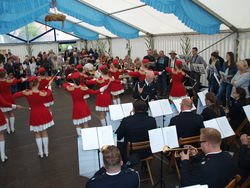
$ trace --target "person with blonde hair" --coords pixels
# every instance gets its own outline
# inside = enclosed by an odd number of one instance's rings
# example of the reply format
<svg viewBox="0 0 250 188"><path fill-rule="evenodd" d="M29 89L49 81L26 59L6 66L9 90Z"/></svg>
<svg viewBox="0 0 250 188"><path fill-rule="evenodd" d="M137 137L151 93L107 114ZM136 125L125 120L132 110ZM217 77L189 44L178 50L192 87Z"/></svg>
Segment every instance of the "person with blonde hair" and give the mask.
<svg viewBox="0 0 250 188"><path fill-rule="evenodd" d="M115 146L105 146L102 148L102 152L104 165L88 182L87 181L86 188L112 188L110 187L119 188L138 188L140 185L140 180L138 172L135 171L125 166L123 166L123 163L119 149Z"/></svg>
<svg viewBox="0 0 250 188"><path fill-rule="evenodd" d="M249 84L250 80L250 74L248 70L248 65L247 61L243 60L236 62L238 71L233 78L232 77L231 84L233 85L232 94L231 92L231 97L234 98L233 95L234 92L237 87L241 87L241 88L245 89L246 93L246 98L248 98L250 97L248 89Z"/></svg>
<svg viewBox="0 0 250 188"><path fill-rule="evenodd" d="M222 141L221 135L219 131L215 129L211 128L204 128L200 130L200 140L201 148L204 154L197 156L191 160L190 157L191 153L193 155L197 154L197 150L187 150L187 152L180 152L182 164L181 175L181 186L183 187L200 184L203 185L207 184L209 188L221 188L226 186L236 174L236 167L234 163L231 155L227 152L222 151L220 146ZM191 148L193 146L183 146Z"/></svg>

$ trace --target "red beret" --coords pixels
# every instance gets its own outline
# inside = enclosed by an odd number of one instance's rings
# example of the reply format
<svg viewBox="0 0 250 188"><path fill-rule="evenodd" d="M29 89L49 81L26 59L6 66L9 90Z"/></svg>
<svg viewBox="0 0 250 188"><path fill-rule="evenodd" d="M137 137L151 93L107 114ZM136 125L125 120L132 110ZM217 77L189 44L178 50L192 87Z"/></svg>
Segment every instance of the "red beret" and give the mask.
<svg viewBox="0 0 250 188"><path fill-rule="evenodd" d="M4 68L0 68L0 72L5 72L5 69Z"/></svg>
<svg viewBox="0 0 250 188"><path fill-rule="evenodd" d="M144 59L143 58L142 63L149 63L149 60L148 59Z"/></svg>
<svg viewBox="0 0 250 188"><path fill-rule="evenodd" d="M83 69L83 66L81 64L77 64L79 65L76 65L76 69Z"/></svg>
<svg viewBox="0 0 250 188"><path fill-rule="evenodd" d="M40 78L36 76L32 76L28 78L27 81L30 82L36 80L38 80Z"/></svg>
<svg viewBox="0 0 250 188"><path fill-rule="evenodd" d="M105 65L101 65L103 66L100 66L99 70L100 68L100 70L107 69L107 66Z"/></svg>
<svg viewBox="0 0 250 188"><path fill-rule="evenodd" d="M39 73L45 72L45 68L44 67L40 67L38 70Z"/></svg>
<svg viewBox="0 0 250 188"><path fill-rule="evenodd" d="M113 65L118 65L120 63L116 60L114 60L113 63Z"/></svg>
<svg viewBox="0 0 250 188"><path fill-rule="evenodd" d="M76 72L69 74L67 77L67 79L76 79L80 77L81 76L80 72Z"/></svg>
<svg viewBox="0 0 250 188"><path fill-rule="evenodd" d="M176 62L177 65L181 65L182 63L182 61L178 60Z"/></svg>

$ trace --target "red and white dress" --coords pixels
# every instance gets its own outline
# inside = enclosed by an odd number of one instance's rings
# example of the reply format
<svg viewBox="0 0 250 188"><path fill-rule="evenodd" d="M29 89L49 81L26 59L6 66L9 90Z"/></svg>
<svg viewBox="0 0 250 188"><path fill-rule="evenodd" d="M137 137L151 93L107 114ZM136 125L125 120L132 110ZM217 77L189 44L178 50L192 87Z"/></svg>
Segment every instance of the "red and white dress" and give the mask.
<svg viewBox="0 0 250 188"><path fill-rule="evenodd" d="M113 104L112 103L111 96L111 87L109 86L103 93L97 94L95 103L96 109L96 111L108 111L109 109L109 105ZM114 81L114 80L114 79L110 77L106 79L105 79L101 77L100 78L91 80L87 80L86 83L88 85L98 85L99 88L103 87L109 84L109 83ZM115 82L119 82L117 81L115 81Z"/></svg>
<svg viewBox="0 0 250 188"><path fill-rule="evenodd" d="M39 78L40 82L39 83L39 89L38 87L39 90L50 91L50 92L52 91L48 88L50 80L54 78L53 77L47 76L40 76ZM50 93L52 94L48 96L43 98L44 102L44 105L47 107L49 107L53 105L54 103L54 99L52 93ZM56 78L57 80L57 77Z"/></svg>
<svg viewBox="0 0 250 188"><path fill-rule="evenodd" d="M30 131L37 132L39 132L45 130L50 127L54 125L53 117L52 116L47 107L45 107L44 103L44 99L50 96L51 94L51 90L50 90L35 92L31 90L23 90L25 91L15 93L13 96L16 98L25 97L28 101L30 108L30 117L29 121Z"/></svg>
<svg viewBox="0 0 250 188"><path fill-rule="evenodd" d="M7 129L7 123L4 115L2 111L0 109L0 131L4 131L3 130ZM12 108L16 106L14 105L13 105L5 100L0 94L0 107L2 107L7 108L5 107L13 109Z"/></svg>
<svg viewBox="0 0 250 188"><path fill-rule="evenodd" d="M134 77L138 77L139 81L144 81L146 77L146 72L149 70L145 70L141 69L141 70L133 72L128 72L128 75ZM155 75L159 75L159 72L155 71L154 72Z"/></svg>
<svg viewBox="0 0 250 188"><path fill-rule="evenodd" d="M73 104L73 110L72 114L73 124L75 125L79 125L91 120L91 113L88 105L84 99L84 96L87 94L96 94L100 93L100 90L96 90L96 91L93 90L88 88L87 86L83 85L78 86L67 83L64 83L62 86L66 91L70 93L72 98Z"/></svg>
<svg viewBox="0 0 250 188"><path fill-rule="evenodd" d="M8 102L12 104L16 104L15 103L13 96L11 92L11 86L22 82L22 79L7 79L3 80L0 80L0 96L1 94L3 98ZM7 112L12 110L12 108L10 107L4 107L0 109L3 111L1 112Z"/></svg>
<svg viewBox="0 0 250 188"><path fill-rule="evenodd" d="M118 82L112 82L111 85L111 94L114 95L121 95L119 94L124 93L124 88L122 84ZM116 70L109 70L109 74L113 77L114 77L115 80L120 81L119 78L120 74L121 76L122 74L128 72L125 70L118 69Z"/></svg>
<svg viewBox="0 0 250 188"><path fill-rule="evenodd" d="M172 85L169 96L170 96L170 99L173 100L179 98L185 97L186 95L186 91L184 86L182 82L182 80L185 75L182 74L182 72L176 73L174 73L172 69L167 67L167 68L164 69L169 72L171 74L172 80Z"/></svg>

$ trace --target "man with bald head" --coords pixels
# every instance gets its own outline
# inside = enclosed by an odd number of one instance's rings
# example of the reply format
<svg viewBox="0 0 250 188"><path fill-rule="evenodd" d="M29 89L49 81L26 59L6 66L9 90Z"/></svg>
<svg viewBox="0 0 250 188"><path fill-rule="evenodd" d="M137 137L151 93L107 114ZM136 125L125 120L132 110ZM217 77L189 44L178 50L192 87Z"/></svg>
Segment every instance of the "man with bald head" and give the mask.
<svg viewBox="0 0 250 188"><path fill-rule="evenodd" d="M203 122L203 120L201 116L191 111L193 103L191 99L187 98L185 99L183 99L180 105L181 105L181 110L180 114L172 118L171 118L169 126L173 126L175 125L177 129L177 132L178 138L183 138L195 136L198 136L200 132L200 129L204 127Z"/></svg>
<svg viewBox="0 0 250 188"><path fill-rule="evenodd" d="M153 100L156 100L157 98L157 94L156 85L154 81L155 80L155 76L153 71L146 71L146 75L145 80L138 82L135 87L134 96L135 99L140 99L147 103Z"/></svg>

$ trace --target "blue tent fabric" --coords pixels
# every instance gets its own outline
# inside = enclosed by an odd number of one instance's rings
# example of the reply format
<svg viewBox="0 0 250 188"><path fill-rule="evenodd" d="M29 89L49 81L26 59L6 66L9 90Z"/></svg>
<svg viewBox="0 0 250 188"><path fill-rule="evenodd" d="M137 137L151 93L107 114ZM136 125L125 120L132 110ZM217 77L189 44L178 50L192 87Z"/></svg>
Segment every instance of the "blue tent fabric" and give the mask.
<svg viewBox="0 0 250 188"><path fill-rule="evenodd" d="M50 7L49 3L47 3L40 6L41 7L36 7L36 9L31 9L28 11L21 11L23 12L18 11L14 14L7 13L6 18L4 13L2 16L0 19L0 34L5 34L15 30L28 24L32 22L43 15L45 16L48 12Z"/></svg>
<svg viewBox="0 0 250 188"><path fill-rule="evenodd" d="M173 14L178 17L178 19L184 23L187 26L195 31L196 31L203 34L214 34L219 33L220 29L220 26L221 22L212 15L194 3L190 0L139 0L141 1L157 10L166 13Z"/></svg>
<svg viewBox="0 0 250 188"><path fill-rule="evenodd" d="M62 23L60 22L49 22L45 23L45 22L42 16L41 18L37 19L38 22L45 24L47 24L49 26L68 33L72 33L78 37L81 38L88 40L98 40L99 36L98 33L92 31L77 25L68 21L64 21L64 27L62 27Z"/></svg>
<svg viewBox="0 0 250 188"><path fill-rule="evenodd" d="M92 25L97 26L103 26L112 33L120 37L128 39L135 38L139 37L139 30L136 29L111 17L107 15L106 15L99 11L86 5L75 0L57 0L57 6L58 10L76 18Z"/></svg>

